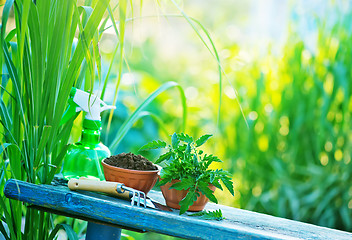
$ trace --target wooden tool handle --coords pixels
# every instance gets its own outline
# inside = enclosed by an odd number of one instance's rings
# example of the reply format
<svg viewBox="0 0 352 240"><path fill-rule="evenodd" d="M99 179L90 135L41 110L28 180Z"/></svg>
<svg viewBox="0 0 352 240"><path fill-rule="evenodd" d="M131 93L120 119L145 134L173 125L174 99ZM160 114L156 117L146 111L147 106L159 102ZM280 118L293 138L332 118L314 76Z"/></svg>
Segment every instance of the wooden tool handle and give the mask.
<svg viewBox="0 0 352 240"><path fill-rule="evenodd" d="M80 190L93 191L105 193L115 196L119 197L120 198L129 199L132 197L132 193L126 190L125 189L123 193L119 193L117 190L118 184L120 184L121 183L113 182L107 182L103 181L89 180L85 178L82 178L78 179L70 179L68 183L68 185L69 189L74 190Z"/></svg>

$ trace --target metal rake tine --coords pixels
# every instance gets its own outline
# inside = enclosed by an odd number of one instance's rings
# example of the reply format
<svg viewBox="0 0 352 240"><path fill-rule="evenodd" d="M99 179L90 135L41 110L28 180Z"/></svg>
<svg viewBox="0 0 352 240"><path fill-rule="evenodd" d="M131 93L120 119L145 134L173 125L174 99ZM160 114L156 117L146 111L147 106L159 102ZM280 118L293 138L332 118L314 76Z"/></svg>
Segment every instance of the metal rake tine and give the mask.
<svg viewBox="0 0 352 240"><path fill-rule="evenodd" d="M144 201L144 207L145 209L147 204L146 201L146 195L143 191Z"/></svg>
<svg viewBox="0 0 352 240"><path fill-rule="evenodd" d="M135 195L135 191L133 189L132 193L133 197L132 195L131 206L134 206Z"/></svg>
<svg viewBox="0 0 352 240"><path fill-rule="evenodd" d="M136 190L132 188L128 187L127 188L124 184L122 187L122 189L129 191L133 193L133 196L131 202L131 206L134 206L134 202L136 197L138 197L138 200L136 205L139 206L140 206L141 198L141 194L144 199L144 206L146 209L146 194L142 191Z"/></svg>
<svg viewBox="0 0 352 240"><path fill-rule="evenodd" d="M131 204L131 206L134 206L135 197L136 193L136 190L132 188L128 187L123 184L121 184L121 189L125 190L123 191L128 191L132 193Z"/></svg>

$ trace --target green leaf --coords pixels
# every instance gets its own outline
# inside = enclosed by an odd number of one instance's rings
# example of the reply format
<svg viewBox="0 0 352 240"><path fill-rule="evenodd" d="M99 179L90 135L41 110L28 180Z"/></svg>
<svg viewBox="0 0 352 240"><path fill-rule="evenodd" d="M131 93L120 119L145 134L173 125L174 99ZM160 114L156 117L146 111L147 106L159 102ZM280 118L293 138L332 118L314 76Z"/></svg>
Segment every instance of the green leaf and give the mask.
<svg viewBox="0 0 352 240"><path fill-rule="evenodd" d="M163 178L163 179L159 181L156 185L156 186L160 186L164 185L169 182L171 181L171 179L165 178Z"/></svg>
<svg viewBox="0 0 352 240"><path fill-rule="evenodd" d="M213 183L215 179L216 175L215 176L214 172L210 172L210 183Z"/></svg>
<svg viewBox="0 0 352 240"><path fill-rule="evenodd" d="M187 215L190 216L199 216L203 219L208 220L215 220L220 221L224 219L225 219L222 214L221 208L217 210L213 211L203 211L196 213Z"/></svg>
<svg viewBox="0 0 352 240"><path fill-rule="evenodd" d="M197 139L195 143L196 143L196 147L198 147L202 145L211 137L213 136L210 134L206 134Z"/></svg>
<svg viewBox="0 0 352 240"><path fill-rule="evenodd" d="M179 133L181 134L177 134L180 140L190 144L191 143L195 140L192 139L194 138L188 135L189 134Z"/></svg>
<svg viewBox="0 0 352 240"><path fill-rule="evenodd" d="M202 160L207 162L207 167L213 162L222 162L219 158L211 154L209 155L205 154L203 158L204 159Z"/></svg>
<svg viewBox="0 0 352 240"><path fill-rule="evenodd" d="M209 155L205 154L202 161L205 162L204 166L207 170L208 168L211 164L213 162L222 162L219 158L211 154L212 155Z"/></svg>
<svg viewBox="0 0 352 240"><path fill-rule="evenodd" d="M180 140L176 133L174 133L171 138L171 144L173 149L177 149L180 142Z"/></svg>
<svg viewBox="0 0 352 240"><path fill-rule="evenodd" d="M13 145L10 143L4 143L0 145L0 156L2 153L7 147Z"/></svg>
<svg viewBox="0 0 352 240"><path fill-rule="evenodd" d="M171 159L170 158L172 154L172 152L170 151L166 153L161 155L160 156L156 161L155 164L157 164L163 162L165 160Z"/></svg>
<svg viewBox="0 0 352 240"><path fill-rule="evenodd" d="M191 146L189 142L186 147L185 154L186 152L186 155L190 154L191 150Z"/></svg>
<svg viewBox="0 0 352 240"><path fill-rule="evenodd" d="M221 179L224 184L228 190L229 190L232 195L234 195L233 181L232 183L231 178L227 177L222 177Z"/></svg>
<svg viewBox="0 0 352 240"><path fill-rule="evenodd" d="M21 29L19 41L20 53L20 59L22 62L23 58L23 54L25 46L24 47L26 33L28 26L28 17L29 13L30 5L32 1L30 0L23 0L22 11L21 16L22 14L21 25Z"/></svg>
<svg viewBox="0 0 352 240"><path fill-rule="evenodd" d="M82 20L83 23L82 26L85 27L87 23L88 18L90 17L93 11L93 8L90 6L79 6L78 8L80 11L80 13L83 13Z"/></svg>
<svg viewBox="0 0 352 240"><path fill-rule="evenodd" d="M195 166L199 166L198 159L196 154L193 154L193 165Z"/></svg>
<svg viewBox="0 0 352 240"><path fill-rule="evenodd" d="M3 225L2 221L0 221L0 231L5 238L6 240L10 240L10 239L7 235L7 233Z"/></svg>
<svg viewBox="0 0 352 240"><path fill-rule="evenodd" d="M68 145L63 146L60 152L57 156L52 163L53 166L57 166L61 165L63 159L66 154L68 149L70 145L71 144L66 144ZM47 184L51 184L50 183L56 173L56 169L54 168L53 167L50 171Z"/></svg>
<svg viewBox="0 0 352 240"><path fill-rule="evenodd" d="M6 66L12 81L15 91L15 97L18 102L18 106L20 107L20 112L19 116L22 118L20 118L24 123L26 122L24 116L25 116L23 107L24 105L22 101L20 87L20 79L18 75L18 73L10 54L9 50L6 45L7 44L2 42L3 54L4 52Z"/></svg>
<svg viewBox="0 0 352 240"><path fill-rule="evenodd" d="M49 240L54 240L56 236L56 235L60 229L66 230L65 231L69 240L78 240L78 236L77 235L74 231L70 225L64 224L58 224L53 230L49 236Z"/></svg>
<svg viewBox="0 0 352 240"><path fill-rule="evenodd" d="M8 20L11 9L14 2L14 0L7 0L5 3L2 14L1 31L1 39L3 40L5 37L7 21Z"/></svg>
<svg viewBox="0 0 352 240"><path fill-rule="evenodd" d="M5 39L6 42L10 42L16 35L17 33L17 29L12 29L7 35Z"/></svg>
<svg viewBox="0 0 352 240"><path fill-rule="evenodd" d="M39 146L36 152L36 157L34 163L34 167L37 167L41 159L46 145L48 141L51 128L51 126L44 126L44 127L41 139L39 145Z"/></svg>
<svg viewBox="0 0 352 240"><path fill-rule="evenodd" d="M197 200L197 196L194 190L192 191L190 190L187 194L179 203L180 207L180 211L179 214L181 215L187 211L189 207L190 206Z"/></svg>
<svg viewBox="0 0 352 240"><path fill-rule="evenodd" d="M8 229L10 233L10 237L12 236L16 236L16 232L15 228L17 227L18 229L18 223L16 227L16 225L14 221L12 213L13 211L14 210L10 209L9 208L5 201L6 201L6 198L0 197L0 206L3 210L3 214L6 220L6 222L10 222L11 220L13 221L11 222L15 224L10 224L8 225ZM12 211L11 213L7 210L11 210Z"/></svg>
<svg viewBox="0 0 352 240"><path fill-rule="evenodd" d="M221 185L218 181L211 181L212 184L217 188L221 190L223 190L222 186Z"/></svg>
<svg viewBox="0 0 352 240"><path fill-rule="evenodd" d="M218 202L216 198L213 193L213 192L209 187L208 183L202 182L201 181L198 185L199 190L208 198L209 198L209 200L215 203L219 203Z"/></svg>
<svg viewBox="0 0 352 240"><path fill-rule="evenodd" d="M191 178L185 178L184 180L183 178L181 182L174 183L170 188L171 189L182 190L186 190L192 187L195 183L193 179Z"/></svg>
<svg viewBox="0 0 352 240"><path fill-rule="evenodd" d="M0 176L0 185L2 182L3 184L5 180L3 180L7 178L6 171L9 164L9 160L6 160L1 163ZM0 208L0 215L2 214L2 210Z"/></svg>
<svg viewBox="0 0 352 240"><path fill-rule="evenodd" d="M0 155L2 154L5 149L11 146L12 147L16 147L14 148L19 151L17 152L20 154L22 154L21 150L18 145L11 143L0 143Z"/></svg>
<svg viewBox="0 0 352 240"><path fill-rule="evenodd" d="M155 141L153 141L149 143L148 143L141 147L138 151L145 151L155 149L165 148L167 144L166 143L166 142L159 140Z"/></svg>

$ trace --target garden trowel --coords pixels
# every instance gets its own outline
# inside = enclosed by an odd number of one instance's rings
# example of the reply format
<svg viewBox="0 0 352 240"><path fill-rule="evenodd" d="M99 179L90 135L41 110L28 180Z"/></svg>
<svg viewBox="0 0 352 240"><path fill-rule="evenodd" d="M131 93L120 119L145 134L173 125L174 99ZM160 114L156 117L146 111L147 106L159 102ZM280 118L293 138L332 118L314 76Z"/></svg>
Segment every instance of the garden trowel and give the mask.
<svg viewBox="0 0 352 240"><path fill-rule="evenodd" d="M91 180L86 178L82 178L78 179L69 179L68 184L69 189L74 190L81 190L99 192L105 193L114 196L124 199L131 200L131 206L141 206L148 207L154 209L166 211L172 211L170 208L159 203L146 196L144 192L125 186L123 183L104 181Z"/></svg>

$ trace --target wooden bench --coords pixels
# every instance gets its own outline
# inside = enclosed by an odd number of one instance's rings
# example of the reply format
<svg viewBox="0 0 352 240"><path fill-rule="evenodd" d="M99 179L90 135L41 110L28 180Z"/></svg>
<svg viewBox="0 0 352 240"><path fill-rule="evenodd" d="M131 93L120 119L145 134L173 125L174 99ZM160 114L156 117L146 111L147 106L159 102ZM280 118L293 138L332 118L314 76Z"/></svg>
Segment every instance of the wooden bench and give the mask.
<svg viewBox="0 0 352 240"><path fill-rule="evenodd" d="M226 219L221 221L209 220L204 220L199 217L193 217L185 215L179 215L177 210L170 212L160 211L148 208L133 206L127 201L104 195L91 192L79 191L81 192L71 191L66 187L62 186L44 185L37 185L11 179L7 181L4 190L6 196L10 198L25 202L31 206L42 210L80 219L99 224L105 224L116 227L116 229L122 228L142 232L149 231L189 239L301 239L344 239L342 240L352 239L351 233L341 231L290 220L230 207L208 203L205 209L210 210L221 209ZM161 193L157 191L152 191L147 195L163 204L163 199Z"/></svg>

